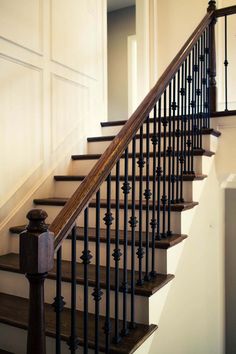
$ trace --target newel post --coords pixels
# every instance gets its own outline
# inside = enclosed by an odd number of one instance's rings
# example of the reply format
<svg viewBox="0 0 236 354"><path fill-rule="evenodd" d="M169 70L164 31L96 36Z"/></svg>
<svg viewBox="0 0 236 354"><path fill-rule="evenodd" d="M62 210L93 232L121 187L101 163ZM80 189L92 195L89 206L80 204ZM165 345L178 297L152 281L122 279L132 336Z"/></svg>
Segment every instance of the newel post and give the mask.
<svg viewBox="0 0 236 354"><path fill-rule="evenodd" d="M20 236L20 268L21 272L25 273L30 285L29 296L29 313L28 326L27 349L27 354L46 354L45 318L44 297L44 282L48 273L53 267L54 243L54 239L53 234L48 231L45 222L47 215L46 211L35 209L30 211L27 215L29 222L27 228Z"/></svg>
<svg viewBox="0 0 236 354"><path fill-rule="evenodd" d="M209 68L210 70L209 75L210 83L209 81L210 89L210 109L211 113L212 113L216 112L217 106L217 93L216 72L216 49L215 30L216 20L214 17L209 27L209 51L210 49L209 56ZM212 0L208 2L208 7L207 11L209 12L217 10L216 9L216 1Z"/></svg>

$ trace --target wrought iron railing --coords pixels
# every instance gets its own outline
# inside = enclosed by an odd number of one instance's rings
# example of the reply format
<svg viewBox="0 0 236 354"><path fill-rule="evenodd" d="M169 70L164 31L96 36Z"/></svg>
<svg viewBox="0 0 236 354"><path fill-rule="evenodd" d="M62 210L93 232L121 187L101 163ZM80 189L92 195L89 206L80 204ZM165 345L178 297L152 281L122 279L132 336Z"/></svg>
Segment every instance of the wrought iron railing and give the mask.
<svg viewBox="0 0 236 354"><path fill-rule="evenodd" d="M53 264L54 253L56 253L56 290L54 306L56 314L56 354L61 353L62 327L62 316L64 309L64 303L62 291L62 249L63 241L70 236L71 242L71 297L70 312L71 326L68 344L71 353L75 353L80 344L86 354L90 346L97 354L100 350L110 353L110 346L120 342L124 336L131 336L135 329L136 315L135 311L136 289L156 277L155 241L170 237L172 233L172 209L184 202L183 181L185 175L195 175L194 156L202 153L202 139L205 129L210 128L210 114L216 110L216 98L215 37L214 33L215 17L227 14L227 9L215 11L215 1L210 1L207 14L153 88L130 118L50 226L46 234L43 224L44 215L30 214L31 226L21 236L21 270L27 274L31 285L30 298L30 312L28 342L28 354L46 353L45 342L45 331L43 283ZM83 338L79 339L76 331L78 318L76 302L77 298L76 277L78 256L76 247L77 237L76 221L83 215L83 247L80 257L83 264ZM106 229L106 283L102 292L100 266L101 217ZM88 339L89 313L89 300L94 299L94 346ZM93 293L89 295L89 285L88 271L91 257L95 257L95 281ZM106 304L104 327L105 341L101 343L100 332L100 303L104 295ZM92 222L94 226L96 238L95 255L89 251L89 228ZM111 328L111 276L114 278L114 313L113 328ZM106 183L106 198L101 200L101 186ZM90 216L90 203L95 203L95 216ZM114 250L111 245L111 231L115 237ZM111 256L115 265L114 273L111 275ZM128 259L128 243L131 248L130 259ZM130 276L128 276L128 262L130 262ZM33 238L27 234L36 231ZM101 212L101 208L106 209L104 216ZM116 188L111 189L113 182ZM52 238L55 244L52 248Z"/></svg>
<svg viewBox="0 0 236 354"><path fill-rule="evenodd" d="M221 69L223 72L218 83L219 91L221 91L219 95L218 102L218 110L228 112L236 109L236 95L233 88L236 77L236 72L234 67L234 63L236 58L235 46L233 42L235 35L235 25L234 25L236 17L236 6L232 6L225 9L216 10L215 15L216 20L219 27L221 31L219 31L220 35L218 41L217 55L215 56L220 59L217 60L218 68L218 73ZM229 98L229 91L231 96Z"/></svg>

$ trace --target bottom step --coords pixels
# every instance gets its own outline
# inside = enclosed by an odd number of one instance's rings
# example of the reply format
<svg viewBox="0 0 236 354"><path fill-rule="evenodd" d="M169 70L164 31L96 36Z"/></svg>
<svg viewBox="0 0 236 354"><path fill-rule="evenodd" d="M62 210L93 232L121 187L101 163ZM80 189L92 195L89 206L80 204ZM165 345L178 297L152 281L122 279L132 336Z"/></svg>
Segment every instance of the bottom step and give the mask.
<svg viewBox="0 0 236 354"><path fill-rule="evenodd" d="M23 329L27 329L28 311L28 300L20 297L0 293L0 322L12 326ZM109 353L130 354L135 352L139 346L143 344L148 337L158 328L154 325L147 325L137 324L135 329L131 330L129 335L123 337L121 342L118 344L113 344L112 341ZM45 304L46 312L46 334L50 337L55 337L55 313L53 307L49 304ZM68 341L70 334L70 309L65 308L61 315L61 336L63 341ZM89 313L88 318L89 327L88 330L88 344L90 348L94 348L94 332L95 316ZM83 346L83 312L77 310L77 331L79 342ZM105 320L104 316L100 316L99 324L99 336L100 340L99 343L100 351L105 352L105 337L103 328ZM114 335L114 320L111 319L112 332L111 333L111 339ZM120 329L122 325L122 321L120 321ZM3 351L2 353L7 353Z"/></svg>

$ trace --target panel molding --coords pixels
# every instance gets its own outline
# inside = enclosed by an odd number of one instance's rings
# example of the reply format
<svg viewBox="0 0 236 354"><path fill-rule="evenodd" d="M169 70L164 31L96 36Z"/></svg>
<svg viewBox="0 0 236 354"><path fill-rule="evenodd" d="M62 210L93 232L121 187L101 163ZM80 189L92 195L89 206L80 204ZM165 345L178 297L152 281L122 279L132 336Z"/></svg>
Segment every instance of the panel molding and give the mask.
<svg viewBox="0 0 236 354"><path fill-rule="evenodd" d="M54 59L53 60L52 53L52 48L51 46L50 54L50 58L51 62L60 66L71 71L72 72L78 74L83 77L84 77L93 81L98 81L98 79L88 75L88 74L82 72L64 64L61 62Z"/></svg>
<svg viewBox="0 0 236 354"><path fill-rule="evenodd" d="M0 58L2 58L6 60L22 66L26 67L30 69L35 70L41 73L42 75L43 71L43 68L34 65L28 62L24 61L21 59L14 57L11 56L3 53L0 53Z"/></svg>

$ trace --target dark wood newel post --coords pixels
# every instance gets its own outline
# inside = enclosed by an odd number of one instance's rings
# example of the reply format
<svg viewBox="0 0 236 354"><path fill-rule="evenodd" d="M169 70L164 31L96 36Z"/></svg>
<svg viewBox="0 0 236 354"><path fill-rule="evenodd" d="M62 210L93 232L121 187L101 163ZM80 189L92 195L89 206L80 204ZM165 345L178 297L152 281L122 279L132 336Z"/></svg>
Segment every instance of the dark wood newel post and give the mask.
<svg viewBox="0 0 236 354"><path fill-rule="evenodd" d="M48 231L44 220L47 218L47 213L42 210L35 209L30 211L27 215L29 222L27 228L20 236L20 266L21 272L25 273L30 285L29 296L29 315L28 326L27 349L27 354L46 354L45 318L44 299L44 282L48 273L53 267L54 243L54 235Z"/></svg>
<svg viewBox="0 0 236 354"><path fill-rule="evenodd" d="M216 20L214 17L209 28L209 33L210 49L209 47L210 53L209 61L210 69L210 74L209 72L210 80L210 109L211 113L212 113L216 112L217 108L217 93L216 72L216 49L215 32L215 28ZM216 9L216 1L211 0L208 4L208 12L215 11Z"/></svg>

